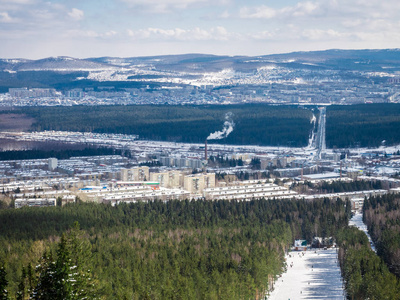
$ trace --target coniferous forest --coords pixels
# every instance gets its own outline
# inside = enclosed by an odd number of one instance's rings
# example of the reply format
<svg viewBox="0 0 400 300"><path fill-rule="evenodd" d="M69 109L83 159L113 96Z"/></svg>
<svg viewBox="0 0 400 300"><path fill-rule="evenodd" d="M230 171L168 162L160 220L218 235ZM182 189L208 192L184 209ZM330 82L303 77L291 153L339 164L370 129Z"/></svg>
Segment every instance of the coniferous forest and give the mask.
<svg viewBox="0 0 400 300"><path fill-rule="evenodd" d="M389 194L378 197L372 197L366 200L364 204L364 221L366 224L376 247L378 255L383 258L383 259L391 271L400 278L400 195Z"/></svg>
<svg viewBox="0 0 400 300"><path fill-rule="evenodd" d="M38 131L49 130L131 134L137 135L144 139L191 143L203 143L209 134L222 129L227 113L233 113L232 120L235 124L234 129L226 138L211 142L241 145L255 145L301 147L307 146L309 137L314 125L310 123L313 113L318 118L318 110L315 106L303 107L281 105L277 106L262 104L249 104L224 106L218 105L181 106L159 105L105 106L42 107L26 107L0 112L0 130L2 115L9 113L34 120L30 130ZM364 147L376 147L383 144L392 145L400 142L400 104L383 103L382 104L336 105L327 107L326 136L327 147L331 148Z"/></svg>
<svg viewBox="0 0 400 300"><path fill-rule="evenodd" d="M253 299L264 295L273 283L273 279L284 270L284 253L296 238L304 238L310 242L313 236L333 236L348 223L350 205L340 200L325 199L308 202L303 200L255 200L247 202L237 201L178 201L123 204L114 207L102 204L82 203L63 207L8 209L0 210L0 259L5 275L0 283L0 289L6 284L9 298L16 299L50 299L38 296L56 292L45 288L55 278L64 283L57 288L65 299L84 299L76 292L87 293L98 299ZM70 277L74 280L62 280Z"/></svg>
<svg viewBox="0 0 400 300"><path fill-rule="evenodd" d="M384 299L393 300L397 299L400 294L400 284L399 280L394 274L390 272L387 266L383 260L371 250L368 239L365 233L354 227L347 227L338 232L337 236L337 240L339 248L338 258L345 286L348 299L356 300L373 299Z"/></svg>
<svg viewBox="0 0 400 300"><path fill-rule="evenodd" d="M303 146L307 145L310 132L312 128L310 122L312 115L311 110L290 106L274 106L259 104L250 105L210 106L180 106L158 105L108 106L43 107L25 107L11 112L23 114L35 119L31 129L36 131L49 130L78 131L86 132L136 134L145 139L192 143L203 143L210 134L222 129L227 113L231 113L234 126L234 131L222 140L212 140L216 143L220 142L232 144Z"/></svg>
<svg viewBox="0 0 400 300"><path fill-rule="evenodd" d="M338 256L340 265L346 288L348 299L398 299L400 294L399 267L400 262L399 258L400 248L399 218L400 210L400 196L393 194L389 194L381 196L372 197L364 199L363 213L363 217L375 246L377 253L372 251L367 237L363 232L354 227L348 227L344 228L337 233L337 242L340 248Z"/></svg>
<svg viewBox="0 0 400 300"><path fill-rule="evenodd" d="M382 145L392 145L400 142L400 105L396 104L387 103L383 104L376 104L344 105L335 105L327 107L326 134L326 139L327 147L331 148L335 147L339 148L370 147L376 147Z"/></svg>

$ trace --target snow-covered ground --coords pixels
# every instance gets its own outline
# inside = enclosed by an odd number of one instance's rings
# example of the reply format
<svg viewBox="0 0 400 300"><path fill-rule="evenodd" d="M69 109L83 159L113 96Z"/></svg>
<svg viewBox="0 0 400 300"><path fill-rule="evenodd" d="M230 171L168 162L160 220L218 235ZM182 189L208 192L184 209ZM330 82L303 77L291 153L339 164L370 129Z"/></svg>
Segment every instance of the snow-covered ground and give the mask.
<svg viewBox="0 0 400 300"><path fill-rule="evenodd" d="M346 299L342 283L341 273L337 261L337 249L333 249L323 250L321 249L316 251L290 252L286 259L288 267L286 272L275 282L275 288L266 299L279 300L316 299Z"/></svg>
<svg viewBox="0 0 400 300"><path fill-rule="evenodd" d="M356 212L349 222L350 227L351 226L355 226L364 232L367 236L371 246L371 248L375 253L376 251L375 246L368 232L367 227L363 222L362 217L362 213Z"/></svg>

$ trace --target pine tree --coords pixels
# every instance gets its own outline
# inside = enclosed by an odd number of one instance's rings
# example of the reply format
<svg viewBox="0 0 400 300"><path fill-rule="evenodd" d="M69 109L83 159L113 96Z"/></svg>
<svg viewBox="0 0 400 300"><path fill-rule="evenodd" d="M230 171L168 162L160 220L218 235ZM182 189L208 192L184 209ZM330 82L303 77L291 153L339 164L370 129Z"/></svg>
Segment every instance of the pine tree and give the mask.
<svg viewBox="0 0 400 300"><path fill-rule="evenodd" d="M17 300L24 300L25 298L26 293L25 282L26 273L25 268L22 268L22 273L20 283L18 284L18 288L17 297L16 295Z"/></svg>
<svg viewBox="0 0 400 300"><path fill-rule="evenodd" d="M8 293L7 288L8 282L6 278L7 273L2 265L0 265L0 300L7 300L8 298Z"/></svg>
<svg viewBox="0 0 400 300"><path fill-rule="evenodd" d="M84 240L79 229L79 224L76 223L74 228L67 234L63 234L57 250L57 259L54 261L50 254L45 253L37 269L38 275L39 276L37 285L32 295L32 299L39 299L48 300L46 299L63 300L96 299L95 290L91 274L87 267L87 260L90 256L90 244Z"/></svg>
<svg viewBox="0 0 400 300"><path fill-rule="evenodd" d="M38 266L36 267L37 279L37 284L32 293L31 298L34 299L48 300L53 299L61 299L56 297L57 293L56 280L55 276L56 272L55 265L51 252L46 251L43 255L39 262Z"/></svg>
<svg viewBox="0 0 400 300"><path fill-rule="evenodd" d="M84 238L78 222L74 222L74 228L67 234L67 244L66 246L69 253L69 260L68 281L71 285L71 299L96 299L93 277L88 267L89 263L89 259L91 256L91 244Z"/></svg>

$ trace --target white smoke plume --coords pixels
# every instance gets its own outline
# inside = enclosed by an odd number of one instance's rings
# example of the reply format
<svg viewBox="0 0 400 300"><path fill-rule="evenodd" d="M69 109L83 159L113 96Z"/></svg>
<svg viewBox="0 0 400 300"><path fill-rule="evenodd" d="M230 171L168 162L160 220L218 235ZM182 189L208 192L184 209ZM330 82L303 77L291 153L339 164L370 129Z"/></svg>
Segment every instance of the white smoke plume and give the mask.
<svg viewBox="0 0 400 300"><path fill-rule="evenodd" d="M210 134L207 138L207 140L215 140L222 139L228 136L233 130L235 125L232 119L233 115L232 111L225 114L225 120L222 131L217 131L213 133Z"/></svg>

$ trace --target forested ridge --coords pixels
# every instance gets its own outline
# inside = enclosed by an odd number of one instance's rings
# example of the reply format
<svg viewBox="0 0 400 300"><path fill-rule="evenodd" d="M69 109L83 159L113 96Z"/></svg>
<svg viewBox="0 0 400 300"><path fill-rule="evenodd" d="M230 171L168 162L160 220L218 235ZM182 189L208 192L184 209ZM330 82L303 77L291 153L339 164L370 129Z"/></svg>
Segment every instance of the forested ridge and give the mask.
<svg viewBox="0 0 400 300"><path fill-rule="evenodd" d="M36 159L43 159L47 158L52 157L59 159L68 159L72 157L81 156L87 156L110 155L121 155L123 150L101 147L97 148L93 147L89 148L87 147L81 150L77 149L49 150L14 150L0 151L0 160L13 160Z"/></svg>
<svg viewBox="0 0 400 300"><path fill-rule="evenodd" d="M380 299L396 300L400 294L400 284L398 278L390 272L384 261L371 250L368 239L365 233L354 227L345 227L337 233L337 241L339 248L338 258L345 286L348 299L357 300L371 299L382 300Z"/></svg>
<svg viewBox="0 0 400 300"><path fill-rule="evenodd" d="M309 181L305 181L304 183L292 183L292 189L300 193L310 193L311 190L313 194L314 193L322 194L331 193L338 193L360 191L373 190L378 189L382 189L382 182L378 180L374 182L370 181L362 180L355 180L350 182L338 181L334 181L330 182L324 181L317 183L313 183Z"/></svg>
<svg viewBox="0 0 400 300"><path fill-rule="evenodd" d="M341 105L327 106L326 135L326 139L327 147L331 148L335 147L339 148L352 147L376 147L383 144L387 145L391 145L400 143L400 104L379 104Z"/></svg>
<svg viewBox="0 0 400 300"><path fill-rule="evenodd" d="M278 201L256 200L247 202L237 201L178 201L123 204L113 207L101 204L83 203L63 207L10 209L0 210L0 261L4 263L8 284L9 296L14 297L19 289L18 284L23 276L22 268L28 269L28 265L36 266L45 251L52 254L57 261L61 242L60 237L77 221L81 225L80 238L90 243L90 255L85 255L85 264L92 271L97 297L107 299L253 299L264 294L272 283L272 279L284 270L284 252L295 238L305 238L310 242L313 236L334 236L348 221L350 204L339 200L324 199L309 202L302 200L282 200Z"/></svg>
<svg viewBox="0 0 400 300"><path fill-rule="evenodd" d="M213 140L212 143L224 143L229 144L303 147L307 145L312 126L310 122L313 111L318 118L318 110L314 107L305 108L294 106L275 106L263 104L246 104L225 106L217 105L181 106L159 105L97 106L49 107L25 107L12 110L12 113L25 115L36 119L31 129L36 131L51 130L130 134L137 134L144 139L191 143L203 143L210 133L221 130L224 122L226 113L233 112L234 129L230 135L222 140ZM400 142L400 104L383 103L382 104L334 105L327 107L326 141L328 148L367 147L376 147L383 144L392 145Z"/></svg>
<svg viewBox="0 0 400 300"><path fill-rule="evenodd" d="M106 133L136 134L145 139L192 143L203 143L210 134L216 131L222 130L225 119L225 115L229 112L233 114L232 120L235 124L233 132L223 140L213 140L212 143L220 143L249 145L307 146L309 135L312 128L310 121L313 115L310 110L292 106L274 106L259 104L248 104L250 105L210 106L180 106L156 105L106 106L41 107L25 107L11 112L25 114L35 119L32 129L36 131L49 130L78 131Z"/></svg>
<svg viewBox="0 0 400 300"><path fill-rule="evenodd" d="M337 240L339 247L339 261L346 288L348 299L398 299L400 294L400 283L399 279L400 261L400 225L399 221L400 211L400 196L392 194L386 194L388 195L376 196L364 199L363 214L363 219L374 242L377 250L377 254L371 250L367 236L361 231L354 227L348 227L339 231L337 235Z"/></svg>
<svg viewBox="0 0 400 300"><path fill-rule="evenodd" d="M385 262L393 273L400 279L400 195L390 194L377 197L372 197L364 201L363 212L364 222L366 223L369 232L376 246L377 253Z"/></svg>

